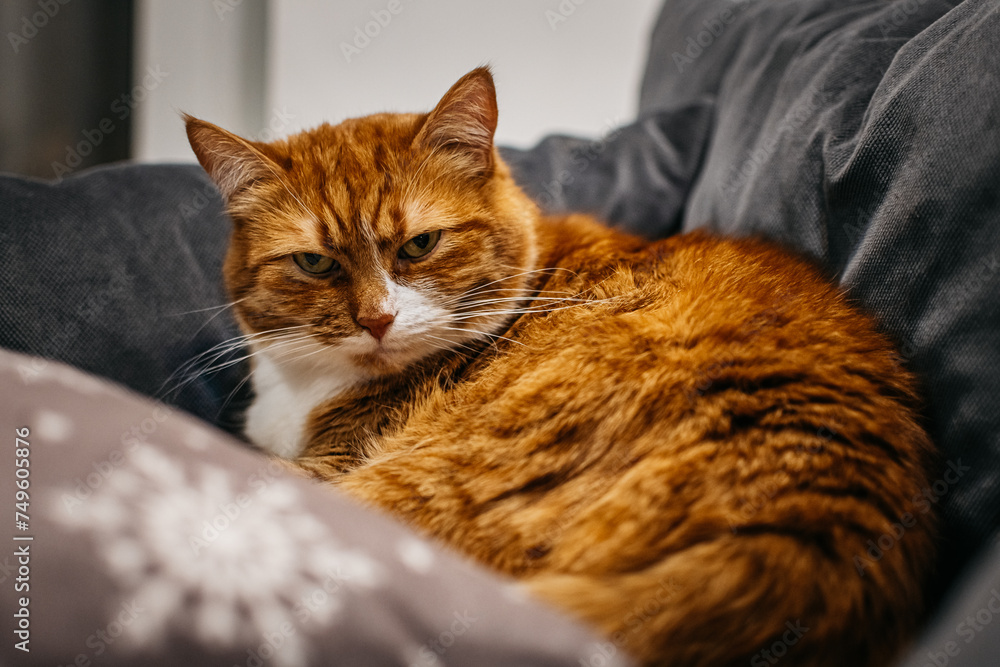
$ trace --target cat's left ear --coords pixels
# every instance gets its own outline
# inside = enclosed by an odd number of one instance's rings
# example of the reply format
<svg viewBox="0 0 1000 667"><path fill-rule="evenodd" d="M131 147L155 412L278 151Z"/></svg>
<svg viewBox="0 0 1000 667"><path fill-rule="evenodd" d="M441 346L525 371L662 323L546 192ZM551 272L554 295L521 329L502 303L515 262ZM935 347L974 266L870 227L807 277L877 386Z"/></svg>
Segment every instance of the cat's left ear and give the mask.
<svg viewBox="0 0 1000 667"><path fill-rule="evenodd" d="M476 175L486 175L493 169L493 141L498 115L495 87L489 68L481 67L468 73L455 83L429 115L414 141L414 148L425 150L447 149L462 159L463 165Z"/></svg>
<svg viewBox="0 0 1000 667"><path fill-rule="evenodd" d="M189 142L201 165L215 183L227 201L236 193L250 187L255 183L273 177L279 167L275 161L265 154L266 146L246 140L217 126L184 113L184 118Z"/></svg>

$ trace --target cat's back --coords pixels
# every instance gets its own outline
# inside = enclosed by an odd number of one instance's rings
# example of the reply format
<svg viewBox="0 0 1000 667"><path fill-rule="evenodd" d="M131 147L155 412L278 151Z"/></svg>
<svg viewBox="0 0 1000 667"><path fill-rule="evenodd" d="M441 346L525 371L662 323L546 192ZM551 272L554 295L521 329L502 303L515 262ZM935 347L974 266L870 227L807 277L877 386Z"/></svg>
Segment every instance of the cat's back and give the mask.
<svg viewBox="0 0 1000 667"><path fill-rule="evenodd" d="M532 304L510 330L511 338L531 338L512 354L534 354L530 351L546 347L545 356L553 350L578 346L589 350L599 341L608 344L603 351L609 361L619 353L629 359L636 345L661 355L674 348L682 350L688 367L693 369L703 362L703 352L719 363L718 353L727 349L762 356L767 350L797 351L822 355L824 351L862 354L852 361L874 363L873 372L910 379L898 365L892 342L879 331L873 319L862 313L816 264L771 242L752 238L732 239L698 231L650 242L599 225L583 215L556 219L541 240L547 252Z"/></svg>

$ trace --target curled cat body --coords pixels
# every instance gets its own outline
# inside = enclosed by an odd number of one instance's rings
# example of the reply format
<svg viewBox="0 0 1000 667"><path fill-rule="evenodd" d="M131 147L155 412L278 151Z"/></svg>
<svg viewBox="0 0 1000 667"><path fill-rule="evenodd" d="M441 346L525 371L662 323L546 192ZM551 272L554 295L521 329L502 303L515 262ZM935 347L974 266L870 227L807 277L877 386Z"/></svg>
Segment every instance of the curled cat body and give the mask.
<svg viewBox="0 0 1000 667"><path fill-rule="evenodd" d="M225 197L234 227L224 275L253 356L255 400L247 415L247 437L323 481L522 583L533 593L598 630L645 665L747 665L781 642L794 665L883 665L891 661L920 621L924 583L935 562L935 520L926 504L915 503L933 471L933 448L921 424L915 379L902 366L889 338L810 262L762 240L726 239L695 231L655 242L623 234L580 214L546 218L518 187L493 144L498 111L492 76L482 67L460 79L429 114L380 114L318 127L269 144L249 141L190 116L186 128L195 153ZM885 535L894 536L892 548L871 552Z"/></svg>

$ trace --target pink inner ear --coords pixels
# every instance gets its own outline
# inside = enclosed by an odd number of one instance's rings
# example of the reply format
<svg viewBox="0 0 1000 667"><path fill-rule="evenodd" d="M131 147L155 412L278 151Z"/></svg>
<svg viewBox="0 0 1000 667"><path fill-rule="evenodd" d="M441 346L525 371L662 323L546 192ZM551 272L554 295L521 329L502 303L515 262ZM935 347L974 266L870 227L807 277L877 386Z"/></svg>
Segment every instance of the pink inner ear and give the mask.
<svg viewBox="0 0 1000 667"><path fill-rule="evenodd" d="M223 196L228 199L241 188L251 185L254 181L266 178L272 174L268 158L242 138L208 122L185 115L186 129L190 144L202 166L216 184Z"/></svg>
<svg viewBox="0 0 1000 667"><path fill-rule="evenodd" d="M428 117L414 141L414 146L432 150L447 146L452 146L473 160L472 167L479 171L488 171L492 166L492 149L498 114L495 89L489 69L479 68L467 74L452 86Z"/></svg>

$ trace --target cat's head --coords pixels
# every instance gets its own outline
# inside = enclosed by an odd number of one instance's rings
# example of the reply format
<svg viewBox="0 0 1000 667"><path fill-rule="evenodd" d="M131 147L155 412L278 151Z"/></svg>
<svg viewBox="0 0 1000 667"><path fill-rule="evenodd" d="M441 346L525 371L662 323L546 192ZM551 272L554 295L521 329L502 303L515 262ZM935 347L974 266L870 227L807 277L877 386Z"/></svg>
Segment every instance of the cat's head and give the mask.
<svg viewBox="0 0 1000 667"><path fill-rule="evenodd" d="M269 348L275 357L348 363L373 376L396 372L443 349L457 349L500 332L524 291L536 257L534 227L538 210L515 185L492 142L498 114L493 81L488 69L478 68L460 79L429 114L379 114L318 127L269 144L246 140L207 122L186 116L187 134L197 158L222 192L235 225L224 274L240 322L260 348Z"/></svg>

